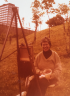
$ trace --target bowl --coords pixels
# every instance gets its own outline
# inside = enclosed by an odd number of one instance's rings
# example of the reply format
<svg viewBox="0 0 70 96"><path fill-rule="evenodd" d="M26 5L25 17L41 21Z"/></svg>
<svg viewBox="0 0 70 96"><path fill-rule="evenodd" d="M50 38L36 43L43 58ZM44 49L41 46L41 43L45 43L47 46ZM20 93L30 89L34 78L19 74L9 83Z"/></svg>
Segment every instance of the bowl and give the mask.
<svg viewBox="0 0 70 96"><path fill-rule="evenodd" d="M50 79L51 73L52 75L52 70L51 69L47 69L46 71L45 69L45 77L46 79Z"/></svg>

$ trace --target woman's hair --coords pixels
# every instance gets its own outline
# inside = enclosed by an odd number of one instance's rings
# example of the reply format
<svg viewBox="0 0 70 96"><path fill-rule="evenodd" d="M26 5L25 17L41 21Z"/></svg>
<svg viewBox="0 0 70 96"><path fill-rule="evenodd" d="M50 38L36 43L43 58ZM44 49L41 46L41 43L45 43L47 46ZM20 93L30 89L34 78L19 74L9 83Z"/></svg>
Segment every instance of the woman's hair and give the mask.
<svg viewBox="0 0 70 96"><path fill-rule="evenodd" d="M48 37L44 37L41 41L41 47L43 42L48 42L51 47L51 42L49 38Z"/></svg>

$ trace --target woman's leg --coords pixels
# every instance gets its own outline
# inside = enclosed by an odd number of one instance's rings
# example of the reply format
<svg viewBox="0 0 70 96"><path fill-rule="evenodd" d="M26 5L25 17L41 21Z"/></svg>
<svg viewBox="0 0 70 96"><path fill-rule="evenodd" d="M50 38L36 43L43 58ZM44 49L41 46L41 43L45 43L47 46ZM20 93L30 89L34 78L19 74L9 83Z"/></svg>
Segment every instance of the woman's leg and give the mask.
<svg viewBox="0 0 70 96"><path fill-rule="evenodd" d="M27 95L25 96L40 96L39 91L36 80L34 77L32 81L31 79L31 81L28 88L27 93Z"/></svg>
<svg viewBox="0 0 70 96"><path fill-rule="evenodd" d="M25 96L40 96L40 94L38 86L35 78L30 82L30 84L28 88L27 95ZM42 96L44 96L47 88L49 85L48 80L44 78L39 79L38 77L39 85L41 90Z"/></svg>
<svg viewBox="0 0 70 96"><path fill-rule="evenodd" d="M49 83L47 79L45 78L41 78L40 80L39 78L39 83L41 90L43 96L45 95L47 88L49 85Z"/></svg>

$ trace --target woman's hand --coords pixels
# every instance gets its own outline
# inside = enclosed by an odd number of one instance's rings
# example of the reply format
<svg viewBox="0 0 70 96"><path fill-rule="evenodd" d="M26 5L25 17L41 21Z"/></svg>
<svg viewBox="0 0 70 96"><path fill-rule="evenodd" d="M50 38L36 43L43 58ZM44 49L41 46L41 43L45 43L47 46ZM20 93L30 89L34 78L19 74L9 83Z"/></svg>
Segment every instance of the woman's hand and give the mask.
<svg viewBox="0 0 70 96"><path fill-rule="evenodd" d="M54 78L54 74L53 73L50 75L50 79L53 79Z"/></svg>
<svg viewBox="0 0 70 96"><path fill-rule="evenodd" d="M46 79L51 79L52 70L50 69L46 69L45 71L44 69L44 74Z"/></svg>
<svg viewBox="0 0 70 96"><path fill-rule="evenodd" d="M42 72L41 70L39 75L44 75L43 70Z"/></svg>

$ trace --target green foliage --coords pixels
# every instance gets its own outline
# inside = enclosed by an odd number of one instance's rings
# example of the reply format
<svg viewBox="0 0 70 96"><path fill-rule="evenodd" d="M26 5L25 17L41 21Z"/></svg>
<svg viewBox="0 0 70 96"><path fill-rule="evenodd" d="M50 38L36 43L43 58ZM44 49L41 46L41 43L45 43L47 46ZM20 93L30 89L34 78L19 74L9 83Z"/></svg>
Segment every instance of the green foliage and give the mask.
<svg viewBox="0 0 70 96"><path fill-rule="evenodd" d="M38 0L34 0L36 1L32 2L32 6L31 4L33 16L32 20L34 20L31 22L36 23L37 20L37 24L38 26L39 16L40 11L39 10L40 6L40 2Z"/></svg>
<svg viewBox="0 0 70 96"><path fill-rule="evenodd" d="M50 19L45 23L50 25L50 27L60 25L64 23L64 18L60 15L56 15L56 16Z"/></svg>
<svg viewBox="0 0 70 96"><path fill-rule="evenodd" d="M3 0L6 2L8 2L8 0Z"/></svg>
<svg viewBox="0 0 70 96"><path fill-rule="evenodd" d="M49 20L49 13L51 13L51 9L53 6L53 4L55 4L54 0L42 0L41 7L42 9L46 11L46 12ZM49 39L50 37L50 26L49 28Z"/></svg>
<svg viewBox="0 0 70 96"><path fill-rule="evenodd" d="M52 8L51 13L55 13L63 15L67 15L66 14L68 15L69 7L67 4L63 3L62 4L58 4L58 8L54 8L56 9Z"/></svg>
<svg viewBox="0 0 70 96"><path fill-rule="evenodd" d="M48 9L54 5L51 4L55 4L54 0L42 0L42 6L43 4L42 8L47 9Z"/></svg>
<svg viewBox="0 0 70 96"><path fill-rule="evenodd" d="M33 1L31 6L32 8L33 17L32 18L32 22L35 23L36 27L37 28L40 23L41 19L41 16L43 16L44 12L43 13L41 9L41 5L40 1L36 0L34 0L34 3Z"/></svg>
<svg viewBox="0 0 70 96"><path fill-rule="evenodd" d="M37 0L34 0L34 2L32 2L33 7L35 8L39 8L40 4L41 3Z"/></svg>
<svg viewBox="0 0 70 96"><path fill-rule="evenodd" d="M49 10L52 6L53 8L53 4L55 4L54 0L42 0L41 7L42 9L46 10L47 14L50 13Z"/></svg>
<svg viewBox="0 0 70 96"><path fill-rule="evenodd" d="M34 0L34 2L32 2L32 6L31 4L33 16L32 20L34 20L31 22L35 23L36 27L37 28L40 23L41 25L40 21L41 23L41 16L43 16L45 9L47 13L48 14L51 7L53 7L53 4L55 4L54 0L42 0L41 2L37 0ZM49 17L49 16L48 15L48 17Z"/></svg>
<svg viewBox="0 0 70 96"><path fill-rule="evenodd" d="M59 3L58 8L59 13L64 15L68 13L69 9L68 5L64 4L60 4Z"/></svg>

